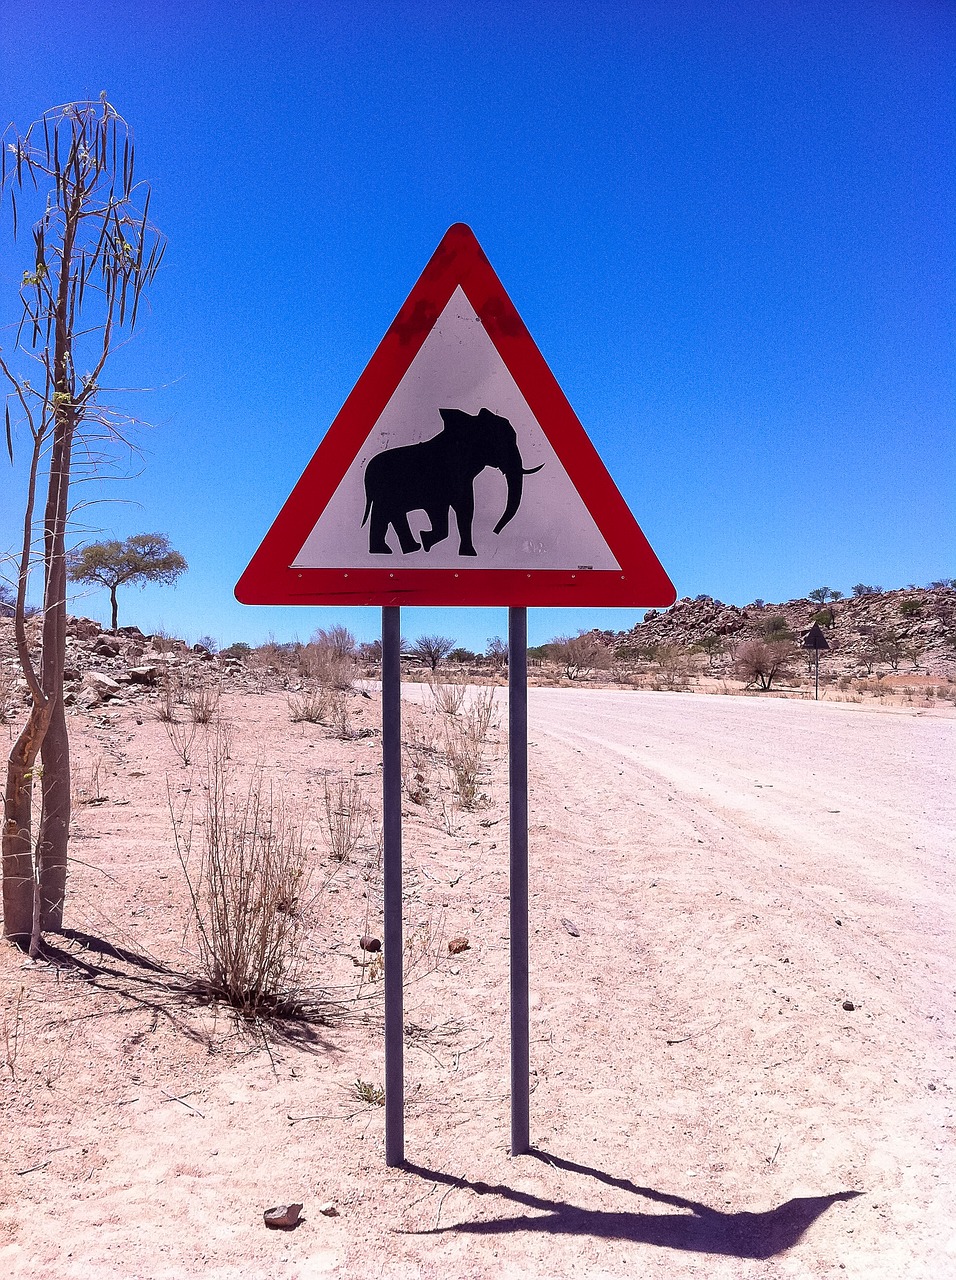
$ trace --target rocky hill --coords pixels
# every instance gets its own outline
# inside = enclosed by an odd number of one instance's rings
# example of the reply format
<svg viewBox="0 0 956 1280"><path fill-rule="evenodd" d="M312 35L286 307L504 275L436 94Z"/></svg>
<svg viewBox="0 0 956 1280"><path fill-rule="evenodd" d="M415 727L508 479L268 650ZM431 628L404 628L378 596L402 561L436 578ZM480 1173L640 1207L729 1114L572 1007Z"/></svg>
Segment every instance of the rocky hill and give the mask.
<svg viewBox="0 0 956 1280"><path fill-rule="evenodd" d="M861 595L821 605L804 597L779 604L754 603L744 607L725 604L708 596L684 597L668 610L648 610L643 621L628 632L601 634L621 658L665 644L685 649L710 647L721 661L730 662L741 642L789 632L799 644L815 620L819 621L830 649L825 658L832 671L919 671L939 677L956 677L956 588L912 588Z"/></svg>
<svg viewBox="0 0 956 1280"><path fill-rule="evenodd" d="M91 708L107 701L118 705L131 704L154 696L166 673L181 682L198 683L208 672L241 683L249 682L250 677L240 660L221 659L199 645L189 647L185 641L161 636L144 635L137 627L124 627L115 632L106 631L96 622L84 618L70 617L68 627L64 676L65 702L68 707ZM0 617L0 681L15 699L26 694L26 682L22 678L16 658L12 620ZM32 636L39 627L39 618L28 621L28 636Z"/></svg>

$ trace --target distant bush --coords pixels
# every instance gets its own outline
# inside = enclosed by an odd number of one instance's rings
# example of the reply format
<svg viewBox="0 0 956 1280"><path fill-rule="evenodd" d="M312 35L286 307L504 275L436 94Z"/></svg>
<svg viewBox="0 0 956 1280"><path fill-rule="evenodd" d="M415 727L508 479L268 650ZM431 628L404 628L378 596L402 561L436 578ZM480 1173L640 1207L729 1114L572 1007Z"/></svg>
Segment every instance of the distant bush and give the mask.
<svg viewBox="0 0 956 1280"><path fill-rule="evenodd" d="M355 674L355 663L358 649L354 636L346 627L336 626L328 629L321 628L316 631L307 645L301 647L298 653L298 666L300 674L314 680L326 688L343 690L351 688Z"/></svg>
<svg viewBox="0 0 956 1280"><path fill-rule="evenodd" d="M573 680L596 669L605 669L611 665L611 656L609 648L591 632L581 632L574 636L563 636L554 638L546 647L547 656L564 668L566 678Z"/></svg>
<svg viewBox="0 0 956 1280"><path fill-rule="evenodd" d="M449 660L455 663L462 664L468 664L473 663L479 660L479 656L466 648L458 647L450 651L448 655Z"/></svg>
<svg viewBox="0 0 956 1280"><path fill-rule="evenodd" d="M739 648L735 664L735 668L739 677L748 685L756 683L761 690L769 690L774 680L787 675L796 656L795 646L789 641L783 640L768 641L764 640L753 640L742 644Z"/></svg>
<svg viewBox="0 0 956 1280"><path fill-rule="evenodd" d="M908 599L900 603L899 608L899 612L905 617L911 617L919 614L922 610L922 604L919 600L913 599Z"/></svg>
<svg viewBox="0 0 956 1280"><path fill-rule="evenodd" d="M220 651L220 657L227 658L243 659L252 653L252 648L247 642L237 642Z"/></svg>
<svg viewBox="0 0 956 1280"><path fill-rule="evenodd" d="M786 618L781 615L773 615L761 624L761 632L768 641L791 640L793 636L789 628Z"/></svg>
<svg viewBox="0 0 956 1280"><path fill-rule="evenodd" d="M852 591L854 597L861 597L882 594L884 590L879 586L868 585L861 583L853 585Z"/></svg>

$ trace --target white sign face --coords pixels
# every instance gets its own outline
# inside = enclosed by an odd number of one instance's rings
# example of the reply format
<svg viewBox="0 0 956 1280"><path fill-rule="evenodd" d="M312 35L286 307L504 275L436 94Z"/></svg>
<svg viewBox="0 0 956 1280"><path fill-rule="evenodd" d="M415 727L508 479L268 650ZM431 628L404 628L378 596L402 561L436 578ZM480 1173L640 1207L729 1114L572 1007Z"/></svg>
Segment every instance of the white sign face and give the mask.
<svg viewBox="0 0 956 1280"><path fill-rule="evenodd" d="M619 570L618 563L461 288L457 287L293 562L292 568L528 569Z"/></svg>

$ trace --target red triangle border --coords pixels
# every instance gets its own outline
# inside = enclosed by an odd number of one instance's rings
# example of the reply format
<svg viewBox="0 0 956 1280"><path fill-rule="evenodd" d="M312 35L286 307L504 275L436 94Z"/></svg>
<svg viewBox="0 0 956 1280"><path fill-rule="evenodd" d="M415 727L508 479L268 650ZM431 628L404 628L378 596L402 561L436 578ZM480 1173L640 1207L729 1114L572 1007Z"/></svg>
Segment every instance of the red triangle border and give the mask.
<svg viewBox="0 0 956 1280"><path fill-rule="evenodd" d="M675 602L675 589L623 499L470 228L457 223L447 231L235 587L236 598L244 604L486 606L665 607ZM402 568L395 564L361 568L291 568L292 563L458 285L462 289L621 567L620 571Z"/></svg>

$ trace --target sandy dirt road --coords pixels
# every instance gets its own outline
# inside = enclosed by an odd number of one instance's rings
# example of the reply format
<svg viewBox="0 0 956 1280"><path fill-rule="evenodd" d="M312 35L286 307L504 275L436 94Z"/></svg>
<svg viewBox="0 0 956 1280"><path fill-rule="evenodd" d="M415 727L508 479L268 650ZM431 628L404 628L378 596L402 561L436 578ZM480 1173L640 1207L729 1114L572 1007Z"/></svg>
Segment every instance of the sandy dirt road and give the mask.
<svg viewBox="0 0 956 1280"><path fill-rule="evenodd" d="M10 1273L64 1277L442 1277L903 1277L927 1280L956 1275L953 1233L953 999L956 983L951 865L956 831L952 780L956 716L836 704L612 691L531 689L532 1156L509 1157L506 754L501 748L481 779L486 799L471 813L405 802L406 929L468 936L471 947L412 981L407 992L407 1171L383 1169L381 1110L349 1100L353 1081L382 1079L381 1012L275 1037L267 1050L214 1012L189 1004L170 975L70 944L93 972L31 969L18 1078L6 1084L4 1124L18 1139L0 1158L0 1260ZM80 814L84 861L71 880L72 925L181 968L185 898L169 834L165 779L184 794L200 786L177 767L160 724L125 713L76 729L78 760L98 752L112 800ZM262 762L301 803L314 807L325 769L378 787L377 737L338 743L316 725L290 725L283 695L266 695L229 704L236 760ZM380 928L378 889L358 864L343 867L318 919L309 963L339 981L355 974L357 934ZM304 1200L306 1221L290 1236L263 1230L261 1209L291 1199ZM21 958L3 948L0 971L7 1006L24 979ZM406 689L409 724L424 691ZM365 723L374 726L374 702L362 702Z"/></svg>

